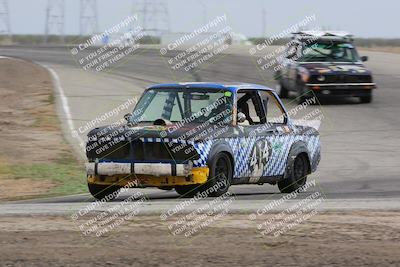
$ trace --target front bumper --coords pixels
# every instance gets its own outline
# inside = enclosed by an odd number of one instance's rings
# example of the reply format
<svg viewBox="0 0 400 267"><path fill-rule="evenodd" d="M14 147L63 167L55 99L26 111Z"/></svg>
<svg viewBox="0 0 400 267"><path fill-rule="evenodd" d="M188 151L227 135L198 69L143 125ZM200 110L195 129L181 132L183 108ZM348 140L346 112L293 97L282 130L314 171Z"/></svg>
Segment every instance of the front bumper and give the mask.
<svg viewBox="0 0 400 267"><path fill-rule="evenodd" d="M209 171L208 167L201 167L193 168L191 164L180 164L158 163L125 163L102 162L98 163L87 163L86 168L88 179L88 183L97 184L136 187L148 187L153 186L155 187L200 184L204 184L207 180L209 175Z"/></svg>
<svg viewBox="0 0 400 267"><path fill-rule="evenodd" d="M309 90L313 91L316 95L325 96L355 96L357 97L362 96L366 96L370 94L372 90L376 88L376 83L329 83L325 84L321 83L307 83L306 86Z"/></svg>

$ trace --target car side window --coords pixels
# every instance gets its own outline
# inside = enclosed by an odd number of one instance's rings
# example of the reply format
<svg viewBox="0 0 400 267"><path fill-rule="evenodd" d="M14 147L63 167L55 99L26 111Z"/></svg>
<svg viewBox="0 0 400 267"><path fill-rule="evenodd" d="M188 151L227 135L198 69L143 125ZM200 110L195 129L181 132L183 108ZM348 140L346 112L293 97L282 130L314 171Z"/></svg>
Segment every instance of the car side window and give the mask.
<svg viewBox="0 0 400 267"><path fill-rule="evenodd" d="M266 114L266 122L272 124L284 124L285 122L285 114L282 108L277 99L273 94L272 92L268 91L260 90L260 94Z"/></svg>
<svg viewBox="0 0 400 267"><path fill-rule="evenodd" d="M263 112L262 103L257 90L242 90L237 93L237 107L238 113L243 113L246 119L241 125L257 125L265 122L265 116Z"/></svg>

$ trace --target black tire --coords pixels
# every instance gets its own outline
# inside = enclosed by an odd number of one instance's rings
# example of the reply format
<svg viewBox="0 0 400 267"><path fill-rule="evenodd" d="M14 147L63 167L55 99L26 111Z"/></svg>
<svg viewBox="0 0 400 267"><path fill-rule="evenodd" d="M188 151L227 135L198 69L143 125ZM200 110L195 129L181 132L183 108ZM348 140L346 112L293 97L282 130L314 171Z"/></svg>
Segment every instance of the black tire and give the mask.
<svg viewBox="0 0 400 267"><path fill-rule="evenodd" d="M305 86L299 85L300 89L298 91L298 104L301 104L307 101L307 99L310 99L311 98L310 93L308 90L306 90Z"/></svg>
<svg viewBox="0 0 400 267"><path fill-rule="evenodd" d="M115 199L118 195L120 190L120 187L112 185L101 185L88 183L88 187L89 191L93 197L99 200L105 199L107 201Z"/></svg>
<svg viewBox="0 0 400 267"><path fill-rule="evenodd" d="M279 94L280 98L288 98L288 95L289 93L286 87L283 86L281 82L279 83L280 89Z"/></svg>
<svg viewBox="0 0 400 267"><path fill-rule="evenodd" d="M361 103L371 103L373 98L372 93L369 93L368 95L360 97Z"/></svg>
<svg viewBox="0 0 400 267"><path fill-rule="evenodd" d="M210 192L209 196L216 197L221 196L227 192L231 184L233 173L233 168L231 160L227 153L222 152L215 155L209 164L210 172L209 179L206 184L205 189L209 189L215 186L217 186L222 183L226 185L222 187L218 187L215 191Z"/></svg>
<svg viewBox="0 0 400 267"><path fill-rule="evenodd" d="M233 173L233 169L231 161L229 157L226 153L219 153L214 156L209 165L210 171L209 180L203 185L194 185L176 186L175 189L177 193L185 197L191 197L195 195L200 192L209 192L208 196L217 197L222 195L227 192L230 186ZM209 189L222 183L220 182L224 182L225 186L216 188L216 190L211 192Z"/></svg>
<svg viewBox="0 0 400 267"><path fill-rule="evenodd" d="M278 187L281 193L290 193L298 189L305 184L307 179L307 175L309 174L309 168L308 159L306 155L302 153L297 156L294 161L293 164L292 168L288 177L278 182Z"/></svg>

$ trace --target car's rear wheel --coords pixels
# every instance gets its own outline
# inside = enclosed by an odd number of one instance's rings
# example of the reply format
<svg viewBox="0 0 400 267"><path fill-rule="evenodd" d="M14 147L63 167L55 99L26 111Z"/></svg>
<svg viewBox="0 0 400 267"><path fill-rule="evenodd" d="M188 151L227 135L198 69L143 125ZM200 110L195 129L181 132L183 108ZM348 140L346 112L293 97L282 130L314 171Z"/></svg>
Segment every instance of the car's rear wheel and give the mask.
<svg viewBox="0 0 400 267"><path fill-rule="evenodd" d="M288 177L278 182L278 187L281 193L290 193L298 189L305 184L307 179L307 175L309 174L309 167L307 155L303 153L298 155L295 159L293 163L293 166Z"/></svg>
<svg viewBox="0 0 400 267"><path fill-rule="evenodd" d="M107 201L114 199L118 196L120 189L120 187L119 186L109 185L104 185L94 184L88 183L88 187L89 191L93 197L99 200L105 199Z"/></svg>
<svg viewBox="0 0 400 267"><path fill-rule="evenodd" d="M372 101L372 93L370 93L372 92L368 93L368 95L360 97L361 103L371 103Z"/></svg>

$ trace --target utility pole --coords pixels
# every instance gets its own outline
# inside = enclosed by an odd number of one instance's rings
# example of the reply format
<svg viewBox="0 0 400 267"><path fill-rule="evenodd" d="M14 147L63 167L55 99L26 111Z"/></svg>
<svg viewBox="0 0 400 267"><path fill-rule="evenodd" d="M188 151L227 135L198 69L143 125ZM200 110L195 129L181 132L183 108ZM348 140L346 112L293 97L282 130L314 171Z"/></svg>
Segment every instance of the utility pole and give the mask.
<svg viewBox="0 0 400 267"><path fill-rule="evenodd" d="M98 32L98 26L97 5L97 1L95 0L81 0L80 3L80 35L86 35L86 34L90 35Z"/></svg>
<svg viewBox="0 0 400 267"><path fill-rule="evenodd" d="M138 20L142 22L140 26L143 28L144 35L153 36L159 36L165 33L170 32L170 25L168 7L166 2L162 0L133 0L133 9L134 13L138 15Z"/></svg>
<svg viewBox="0 0 400 267"><path fill-rule="evenodd" d="M48 3L46 11L46 15L45 36L45 41L47 44L49 37L49 35L53 34L55 35L59 35L62 42L64 42L64 23L65 7L64 0L48 0Z"/></svg>
<svg viewBox="0 0 400 267"><path fill-rule="evenodd" d="M10 37L11 37L11 31L9 14L8 1L6 0L1 0L0 3L0 34L2 35L6 35Z"/></svg>

